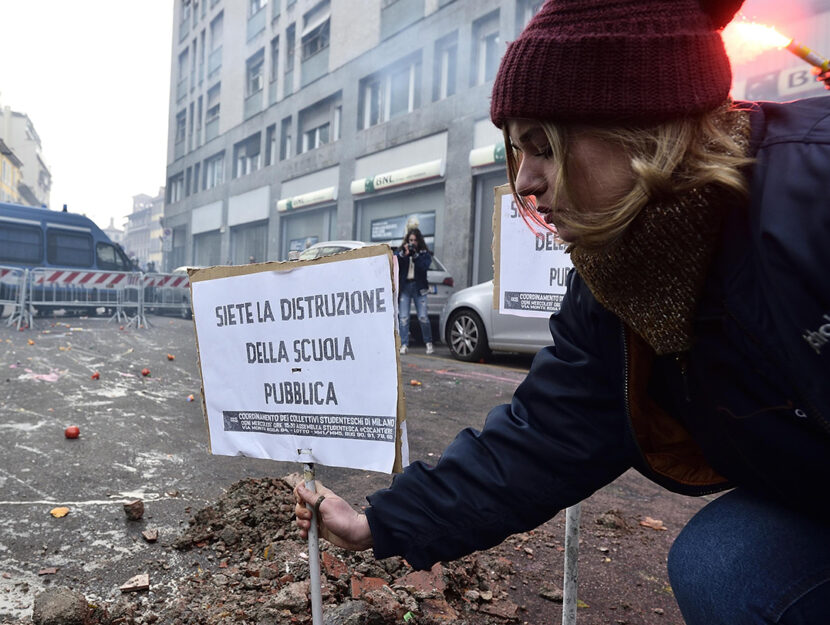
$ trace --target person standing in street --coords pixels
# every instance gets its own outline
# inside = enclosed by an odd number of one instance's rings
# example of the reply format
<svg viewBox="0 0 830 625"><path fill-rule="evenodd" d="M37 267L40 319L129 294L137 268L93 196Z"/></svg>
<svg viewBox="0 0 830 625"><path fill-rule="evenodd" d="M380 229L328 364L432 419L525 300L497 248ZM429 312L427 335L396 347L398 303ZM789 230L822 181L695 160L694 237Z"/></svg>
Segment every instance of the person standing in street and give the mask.
<svg viewBox="0 0 830 625"><path fill-rule="evenodd" d="M415 461L386 488L373 493L363 513L321 485L315 494L301 484L295 487L297 524L302 536L309 528L316 503L321 536L347 549L372 548L377 559L399 554L418 570L496 545L512 534L529 531L633 468L670 491L692 496L724 493L703 507L680 532L668 555L668 578L686 625L817 625L830 622L830 144L830 96L781 103L732 101L731 68L720 33L740 8L743 0L547 0L505 53L493 85L490 118L504 132L508 178L517 204L532 227L555 231L567 244L574 266L560 311L550 318L552 345L540 351L510 403L493 408L481 430L462 430L433 466Z"/></svg>
<svg viewBox="0 0 830 625"><path fill-rule="evenodd" d="M427 299L429 288L427 273L432 257L421 232L418 228L413 228L408 231L396 253L399 265L399 329L401 341L400 354L406 354L408 350L410 334L409 329L411 304L414 303L417 317L426 349L426 354L432 354L434 350L431 333L431 327L427 309Z"/></svg>

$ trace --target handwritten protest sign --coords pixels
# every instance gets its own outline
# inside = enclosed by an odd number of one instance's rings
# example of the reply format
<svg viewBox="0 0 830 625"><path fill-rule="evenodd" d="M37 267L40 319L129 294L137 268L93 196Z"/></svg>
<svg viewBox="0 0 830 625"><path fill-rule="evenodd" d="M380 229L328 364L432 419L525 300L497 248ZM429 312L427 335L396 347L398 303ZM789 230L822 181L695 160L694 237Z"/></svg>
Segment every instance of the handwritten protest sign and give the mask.
<svg viewBox="0 0 830 625"><path fill-rule="evenodd" d="M386 472L398 471L408 462L403 402L396 345L395 276L394 258L387 246L372 246L313 261L296 261L232 267L214 267L190 271L193 307L204 392L204 403L212 453L305 462ZM311 450L308 454L298 454L298 450Z"/></svg>
<svg viewBox="0 0 830 625"><path fill-rule="evenodd" d="M500 313L528 317L548 317L559 309L566 290L566 277L573 265L565 252L566 244L556 238L552 232L531 230L522 218L507 184L496 188L494 214L494 306Z"/></svg>

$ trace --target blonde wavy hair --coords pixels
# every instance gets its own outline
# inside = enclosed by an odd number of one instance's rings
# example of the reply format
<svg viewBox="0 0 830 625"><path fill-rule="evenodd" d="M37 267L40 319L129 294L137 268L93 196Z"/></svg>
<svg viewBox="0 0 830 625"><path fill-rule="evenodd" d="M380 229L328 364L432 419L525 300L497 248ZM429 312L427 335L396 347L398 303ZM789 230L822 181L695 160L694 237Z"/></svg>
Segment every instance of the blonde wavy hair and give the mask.
<svg viewBox="0 0 830 625"><path fill-rule="evenodd" d="M572 232L580 245L595 247L604 245L618 238L648 203L656 201L670 201L692 190L714 185L738 198L745 198L748 192L747 180L742 168L754 161L746 156L745 149L736 139L740 133L736 132L746 120L746 112L728 102L719 108L697 117L671 121L647 127L580 127L579 131L621 145L630 156L630 167L635 176L634 188L609 207L590 207L574 205L569 188L569 139L573 134L573 126L540 121L552 150L551 165L556 182L553 199L564 197L569 210L557 215L557 219ZM522 155L510 147L510 139L505 127L506 164L511 189L526 222L533 227L551 228L535 210L531 202L516 193L516 180Z"/></svg>

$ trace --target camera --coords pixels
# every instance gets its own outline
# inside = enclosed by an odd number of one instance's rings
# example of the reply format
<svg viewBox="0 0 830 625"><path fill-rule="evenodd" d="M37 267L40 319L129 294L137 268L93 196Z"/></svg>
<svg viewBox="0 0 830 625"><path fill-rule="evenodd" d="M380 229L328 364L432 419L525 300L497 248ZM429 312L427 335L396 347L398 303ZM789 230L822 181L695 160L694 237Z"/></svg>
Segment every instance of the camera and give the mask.
<svg viewBox="0 0 830 625"><path fill-rule="evenodd" d="M413 254L417 252L417 246L414 245L410 243L406 243L405 245L407 253L409 254Z"/></svg>

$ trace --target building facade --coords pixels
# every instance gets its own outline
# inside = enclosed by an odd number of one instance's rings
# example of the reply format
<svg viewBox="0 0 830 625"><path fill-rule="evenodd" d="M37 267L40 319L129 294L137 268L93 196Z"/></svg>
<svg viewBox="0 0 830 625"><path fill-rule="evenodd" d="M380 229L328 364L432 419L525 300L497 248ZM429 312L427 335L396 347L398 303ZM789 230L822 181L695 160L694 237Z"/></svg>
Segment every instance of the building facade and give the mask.
<svg viewBox="0 0 830 625"><path fill-rule="evenodd" d="M0 141L0 202L22 203L18 190L18 184L21 179L20 168L22 163L1 138Z"/></svg>
<svg viewBox="0 0 830 625"><path fill-rule="evenodd" d="M38 207L49 207L51 183L51 173L42 156L41 140L27 114L15 111L8 106L0 108L0 138L14 153L21 163L17 189L20 203Z"/></svg>
<svg viewBox="0 0 830 625"><path fill-rule="evenodd" d="M164 213L164 200L165 190L162 186L156 196L150 196L146 194L140 194L133 196L133 203L132 212L128 215L122 242L122 246L130 259L143 269L150 271L161 271L163 263L163 231L162 224Z"/></svg>
<svg viewBox="0 0 830 625"><path fill-rule="evenodd" d="M254 260L280 260L312 243L333 239L356 239L371 242L399 241L408 225L416 223L460 287L492 278L492 237L493 187L505 183L503 138L488 120L491 85L503 52L541 5L542 0L301 0L175 0L167 165L167 204L165 210L165 267L243 263ZM820 84L808 79L809 65L778 49L748 63L735 63L735 97L784 99L824 93ZM799 0L782 28L819 50L829 50L828 0Z"/></svg>
<svg viewBox="0 0 830 625"><path fill-rule="evenodd" d="M165 226L171 232L164 263L166 270L184 264L206 265L287 259L289 252L319 241L345 238L381 243L401 239L407 225L417 224L460 287L492 278L492 187L505 183L503 137L489 122L489 94L506 42L514 38L541 4L541 0L361 0L358 11L352 0L176 0L174 14Z"/></svg>

